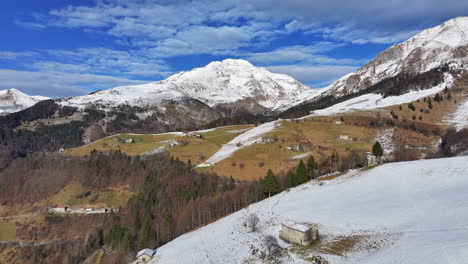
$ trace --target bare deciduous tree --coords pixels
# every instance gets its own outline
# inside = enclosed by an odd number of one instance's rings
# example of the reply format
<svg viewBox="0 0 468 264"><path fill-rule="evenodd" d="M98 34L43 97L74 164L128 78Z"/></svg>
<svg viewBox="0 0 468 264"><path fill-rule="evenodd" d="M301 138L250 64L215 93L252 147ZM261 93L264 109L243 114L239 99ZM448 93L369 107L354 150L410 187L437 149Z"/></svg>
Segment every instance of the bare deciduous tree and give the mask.
<svg viewBox="0 0 468 264"><path fill-rule="evenodd" d="M276 257L280 254L281 250L280 250L281 248L278 243L277 239L273 236L271 235L269 235L264 238L264 245L270 255Z"/></svg>
<svg viewBox="0 0 468 264"><path fill-rule="evenodd" d="M255 232L257 230L257 226L258 226L260 220L259 219L257 215L252 213L252 214L249 215L247 219L247 224L250 228L251 232Z"/></svg>

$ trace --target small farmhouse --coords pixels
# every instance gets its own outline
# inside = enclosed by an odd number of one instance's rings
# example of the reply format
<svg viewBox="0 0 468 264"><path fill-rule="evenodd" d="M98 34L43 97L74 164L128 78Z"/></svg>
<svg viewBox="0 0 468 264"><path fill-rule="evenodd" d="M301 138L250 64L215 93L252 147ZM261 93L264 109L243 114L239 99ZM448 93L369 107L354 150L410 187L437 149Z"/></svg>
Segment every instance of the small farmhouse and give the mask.
<svg viewBox="0 0 468 264"><path fill-rule="evenodd" d="M299 224L291 221L288 221L282 224L282 229L280 233L280 238L290 243L293 243L301 245L309 245L313 241L317 240L319 237L317 229L303 224Z"/></svg>
<svg viewBox="0 0 468 264"><path fill-rule="evenodd" d="M200 134L193 132L187 132L189 133L184 133L183 136L186 137L193 137L198 138L202 138L204 137Z"/></svg>
<svg viewBox="0 0 468 264"><path fill-rule="evenodd" d="M367 164L367 166L372 166L377 165L377 158L374 154L370 152L366 152Z"/></svg>
<svg viewBox="0 0 468 264"><path fill-rule="evenodd" d="M340 135L336 138L339 140L349 140L349 136L347 135Z"/></svg>
<svg viewBox="0 0 468 264"><path fill-rule="evenodd" d="M156 249L151 249L145 248L137 253L136 258L137 258L137 262L135 263L140 264L147 263L153 259L155 257L156 253Z"/></svg>
<svg viewBox="0 0 468 264"><path fill-rule="evenodd" d="M276 136L264 136L263 138L262 136L261 142L264 143L274 143L278 141L278 137Z"/></svg>
<svg viewBox="0 0 468 264"><path fill-rule="evenodd" d="M306 142L301 142L297 145L292 146L289 148L293 151L300 152L311 151L313 147L314 146L310 143Z"/></svg>
<svg viewBox="0 0 468 264"><path fill-rule="evenodd" d="M70 211L70 210L69 206L56 206L49 208L48 212L51 213L66 213Z"/></svg>
<svg viewBox="0 0 468 264"><path fill-rule="evenodd" d="M341 121L335 121L335 124L340 125L344 122Z"/></svg>

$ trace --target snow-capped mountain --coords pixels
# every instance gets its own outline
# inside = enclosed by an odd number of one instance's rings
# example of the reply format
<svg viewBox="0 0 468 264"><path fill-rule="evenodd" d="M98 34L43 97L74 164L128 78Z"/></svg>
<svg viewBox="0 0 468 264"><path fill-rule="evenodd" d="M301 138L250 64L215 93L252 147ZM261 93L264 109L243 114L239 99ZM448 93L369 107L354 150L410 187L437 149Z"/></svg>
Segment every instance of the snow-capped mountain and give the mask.
<svg viewBox="0 0 468 264"><path fill-rule="evenodd" d="M468 17L458 17L447 21L440 25L423 31L403 43L393 45L381 53L374 59L353 73L347 75L332 83L329 87L325 88L322 96L329 95L338 96L357 92L365 89L383 80L403 73L408 74L416 74L425 72L445 64L450 63L456 67L461 67L468 63Z"/></svg>
<svg viewBox="0 0 468 264"><path fill-rule="evenodd" d="M6 90L0 90L0 114L4 114L9 113L20 111L33 105L40 101L49 99L51 98L40 96L30 96L14 88Z"/></svg>
<svg viewBox="0 0 468 264"><path fill-rule="evenodd" d="M202 68L196 68L190 71L176 74L164 80L141 85L118 87L112 89L99 91L88 95L71 98L61 101L62 104L81 107L91 104L98 104L102 106L114 106L125 104L142 107L159 105L165 101L176 100L183 98L190 98L198 100L212 107L223 104L230 104L245 101L258 104L262 107L273 111L285 109L300 102L318 92L313 90L287 75L272 73L263 68L256 67L244 60L227 59L222 61L215 61Z"/></svg>

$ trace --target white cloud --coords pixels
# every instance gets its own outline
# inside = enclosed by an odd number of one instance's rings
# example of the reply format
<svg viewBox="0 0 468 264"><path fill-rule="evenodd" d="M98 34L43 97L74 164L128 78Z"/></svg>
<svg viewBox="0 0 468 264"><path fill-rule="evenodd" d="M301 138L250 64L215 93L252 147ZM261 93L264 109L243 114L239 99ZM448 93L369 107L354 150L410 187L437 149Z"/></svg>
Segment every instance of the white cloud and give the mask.
<svg viewBox="0 0 468 264"><path fill-rule="evenodd" d="M458 15L465 15L468 10L468 1L446 0L442 6L439 0L388 1L362 0L330 0L326 1L316 0L298 0L294 1L274 0L239 1L230 0L212 1L204 0L182 1L96 1L95 6L75 5L60 9L50 10L48 18L39 17L44 22L58 27L87 28L96 29L116 37L126 37L137 38L133 42L145 40L151 40L161 42L174 40L174 36L182 32L186 32L195 27L208 26L216 29L222 26L241 28L246 23L262 25L251 34L268 31L278 34L313 30L319 28L328 28L332 25L346 25L348 33L339 30L335 27L330 27L339 34L327 34L326 30L321 31L327 35L339 39L356 43L374 42L379 43L390 43L401 40L412 32L435 24ZM167 45L182 45L173 42ZM403 35L398 35L402 31L406 31Z"/></svg>
<svg viewBox="0 0 468 264"><path fill-rule="evenodd" d="M130 80L123 78L93 74L71 73L51 71L44 72L20 71L5 69L0 69L0 90L12 88L18 89L30 95L40 95L52 97L66 97L88 93L90 88L95 89L109 88L117 86L137 84L148 82L149 81L140 81Z"/></svg>
<svg viewBox="0 0 468 264"><path fill-rule="evenodd" d="M213 54L228 53L245 45L253 37L252 34L247 27L231 27L223 26L218 28L205 26L190 27L187 30L179 32L173 37L157 43L157 47L153 49L154 53L162 57L192 54L199 54L208 53Z"/></svg>
<svg viewBox="0 0 468 264"><path fill-rule="evenodd" d="M345 45L343 43L323 42L318 42L311 45L305 46L303 45L289 46L266 52L252 53L246 58L250 61L262 64L292 63L303 62L301 63L318 64L352 64L354 65L362 63L354 59L338 59L323 55L319 55Z"/></svg>
<svg viewBox="0 0 468 264"><path fill-rule="evenodd" d="M16 20L17 21L14 21L15 24L21 27L34 30L42 30L46 28L46 26L40 23L33 22L29 22Z"/></svg>
<svg viewBox="0 0 468 264"><path fill-rule="evenodd" d="M357 68L356 66L334 65L316 65L318 66L304 65L297 64L295 65L281 65L265 67L269 70L273 72L287 74L302 82L308 83L315 82L323 82L328 83L341 77L351 72L354 72Z"/></svg>

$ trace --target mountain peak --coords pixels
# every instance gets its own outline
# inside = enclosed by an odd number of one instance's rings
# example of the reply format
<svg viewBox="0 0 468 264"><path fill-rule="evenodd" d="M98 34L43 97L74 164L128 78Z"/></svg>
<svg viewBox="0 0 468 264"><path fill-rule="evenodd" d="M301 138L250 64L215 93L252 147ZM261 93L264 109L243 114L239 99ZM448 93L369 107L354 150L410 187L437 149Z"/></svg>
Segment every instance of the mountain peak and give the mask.
<svg viewBox="0 0 468 264"><path fill-rule="evenodd" d="M459 17L446 21L439 25L422 31L404 42L394 45L385 50L375 58L352 74L343 77L324 89L323 95L332 95L337 96L357 92L367 88L383 80L397 75L402 73L413 74L420 74L448 63L460 66L468 63L467 51L468 49L468 17Z"/></svg>
<svg viewBox="0 0 468 264"><path fill-rule="evenodd" d="M163 99L191 98L196 99L212 107L220 104L224 105L239 102L246 102L251 100L262 107L273 111L284 109L300 102L318 91L313 90L287 75L272 73L263 68L253 66L250 62L240 59L226 59L221 61L214 61L203 67L193 69L189 71L177 73L164 80L142 85L115 88L101 91L95 94L70 100L72 104L77 106L94 101L98 101L110 105L121 103L156 105Z"/></svg>
<svg viewBox="0 0 468 264"><path fill-rule="evenodd" d="M439 25L425 30L416 35L405 42L403 44L407 43L408 44L419 47L429 45L436 46L445 46L454 47L468 43L468 17L457 17L444 22Z"/></svg>
<svg viewBox="0 0 468 264"><path fill-rule="evenodd" d="M47 97L35 96L30 96L24 93L19 90L14 88L9 89L0 91L0 114L15 112L22 110L33 105L42 100L48 99Z"/></svg>

